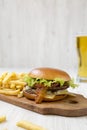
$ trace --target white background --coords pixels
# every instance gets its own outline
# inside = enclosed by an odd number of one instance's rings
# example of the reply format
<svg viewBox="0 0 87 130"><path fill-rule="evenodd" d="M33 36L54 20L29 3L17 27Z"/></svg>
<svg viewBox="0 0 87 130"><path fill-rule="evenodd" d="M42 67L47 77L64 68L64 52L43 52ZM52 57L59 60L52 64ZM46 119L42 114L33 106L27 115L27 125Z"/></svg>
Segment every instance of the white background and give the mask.
<svg viewBox="0 0 87 130"><path fill-rule="evenodd" d="M77 67L77 63L76 42L76 36L79 35L86 35L87 33L87 0L0 0L0 67L6 67L23 68L27 68L43 66L55 67L65 69L69 69L67 68L73 69Z"/></svg>

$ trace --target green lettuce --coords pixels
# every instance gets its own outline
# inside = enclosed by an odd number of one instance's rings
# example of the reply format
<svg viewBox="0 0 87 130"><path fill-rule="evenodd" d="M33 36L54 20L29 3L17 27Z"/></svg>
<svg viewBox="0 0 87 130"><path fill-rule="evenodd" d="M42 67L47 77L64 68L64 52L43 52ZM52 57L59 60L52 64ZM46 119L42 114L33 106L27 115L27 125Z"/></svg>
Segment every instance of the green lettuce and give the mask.
<svg viewBox="0 0 87 130"><path fill-rule="evenodd" d="M63 86L65 81L61 78L56 78L55 77L54 82L60 83L60 86Z"/></svg>
<svg viewBox="0 0 87 130"><path fill-rule="evenodd" d="M71 86L72 88L79 87L77 86L79 85L74 83L74 79L70 79L72 80L68 81L70 87Z"/></svg>
<svg viewBox="0 0 87 130"><path fill-rule="evenodd" d="M29 87L33 87L34 84L38 83L43 84L48 87L50 87L52 83L59 83L61 87L63 86L65 82L70 86L73 88L77 87L78 85L74 83L74 79L72 79L69 81L65 81L61 78L56 78L53 80L49 80L36 78L29 77L27 74L24 78L24 80L28 85Z"/></svg>
<svg viewBox="0 0 87 130"><path fill-rule="evenodd" d="M24 77L24 81L28 84L28 86L32 87L35 83L35 79L30 77L27 75Z"/></svg>

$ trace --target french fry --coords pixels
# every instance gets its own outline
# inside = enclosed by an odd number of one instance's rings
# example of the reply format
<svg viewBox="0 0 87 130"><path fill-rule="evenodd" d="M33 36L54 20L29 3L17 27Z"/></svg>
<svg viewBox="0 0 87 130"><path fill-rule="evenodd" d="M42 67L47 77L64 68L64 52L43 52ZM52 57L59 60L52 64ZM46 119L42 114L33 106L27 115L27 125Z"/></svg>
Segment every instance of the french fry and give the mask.
<svg viewBox="0 0 87 130"><path fill-rule="evenodd" d="M16 85L13 83L11 84L10 85L11 90L12 89L16 89Z"/></svg>
<svg viewBox="0 0 87 130"><path fill-rule="evenodd" d="M0 116L0 123L7 121L6 120L6 116Z"/></svg>
<svg viewBox="0 0 87 130"><path fill-rule="evenodd" d="M23 91L20 91L18 95L19 98L23 97Z"/></svg>
<svg viewBox="0 0 87 130"><path fill-rule="evenodd" d="M16 88L22 90L23 89L23 85L16 85Z"/></svg>
<svg viewBox="0 0 87 130"><path fill-rule="evenodd" d="M8 73L4 79L3 82L3 84L6 84L11 78L16 76L16 74L14 73Z"/></svg>
<svg viewBox="0 0 87 130"><path fill-rule="evenodd" d="M19 76L18 77L19 79L24 77L26 74L25 73L21 73L17 75Z"/></svg>
<svg viewBox="0 0 87 130"><path fill-rule="evenodd" d="M25 73L18 73L20 74L16 74L16 79L22 81L23 81L23 77L25 76Z"/></svg>
<svg viewBox="0 0 87 130"><path fill-rule="evenodd" d="M10 87L8 83L6 84L2 84L2 88L8 88L9 90Z"/></svg>
<svg viewBox="0 0 87 130"><path fill-rule="evenodd" d="M6 76L8 73L9 72L4 72L4 74L3 72L1 76L0 74L0 79L2 79L3 80Z"/></svg>
<svg viewBox="0 0 87 130"><path fill-rule="evenodd" d="M0 86L2 86L2 80L0 78Z"/></svg>
<svg viewBox="0 0 87 130"><path fill-rule="evenodd" d="M22 120L22 121L17 122L17 124L16 125L27 130L45 130L47 129L43 128L42 127L27 121Z"/></svg>
<svg viewBox="0 0 87 130"><path fill-rule="evenodd" d="M25 86L27 84L25 82L18 80L13 80L9 82L12 83L13 83L17 85L21 85Z"/></svg>
<svg viewBox="0 0 87 130"><path fill-rule="evenodd" d="M0 89L0 94L3 94L13 96L11 95L15 96L19 94L20 90L19 89L15 90L9 89Z"/></svg>

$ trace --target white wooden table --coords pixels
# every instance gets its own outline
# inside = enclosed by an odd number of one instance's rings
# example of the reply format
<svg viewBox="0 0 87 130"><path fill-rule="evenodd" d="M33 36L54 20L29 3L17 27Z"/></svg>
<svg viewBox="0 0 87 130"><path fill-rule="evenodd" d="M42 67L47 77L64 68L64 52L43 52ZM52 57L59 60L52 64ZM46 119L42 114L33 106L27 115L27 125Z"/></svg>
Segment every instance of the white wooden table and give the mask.
<svg viewBox="0 0 87 130"><path fill-rule="evenodd" d="M7 119L8 120L4 123L1 123L0 126L0 130L4 130L6 128L9 130L21 130L23 129L16 126L16 122L22 120L26 120L31 122L42 126L48 129L49 130L87 130L87 116L81 117L66 117L55 115L43 115L27 110L10 104L2 101L0 101L0 115L6 115ZM80 83L78 88L77 88L74 90L70 89L70 91L74 91L72 92L83 94L86 98L87 96L87 84L85 83ZM8 72L12 71L25 72L21 70L23 69L18 70L20 69L7 69L9 70L5 69L0 69L0 73L5 72L3 71L8 71ZM74 74L73 72L72 75Z"/></svg>

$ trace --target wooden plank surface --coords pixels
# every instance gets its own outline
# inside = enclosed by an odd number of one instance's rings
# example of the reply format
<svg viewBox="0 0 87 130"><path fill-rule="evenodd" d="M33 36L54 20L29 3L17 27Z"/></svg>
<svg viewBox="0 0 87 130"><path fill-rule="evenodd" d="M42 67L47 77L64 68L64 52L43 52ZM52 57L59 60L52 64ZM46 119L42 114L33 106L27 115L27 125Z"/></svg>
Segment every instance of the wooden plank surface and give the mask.
<svg viewBox="0 0 87 130"><path fill-rule="evenodd" d="M42 114L49 114L53 115L54 114L62 116L76 117L77 116L83 116L87 115L87 99L82 96L83 95L78 95L77 96L77 93L75 97L71 97L69 96L64 99L60 101L50 102L44 102L40 104L36 104L34 101L26 99L25 97L19 98L12 96L7 96L0 94L0 100L13 104L17 106L19 106L26 109Z"/></svg>

